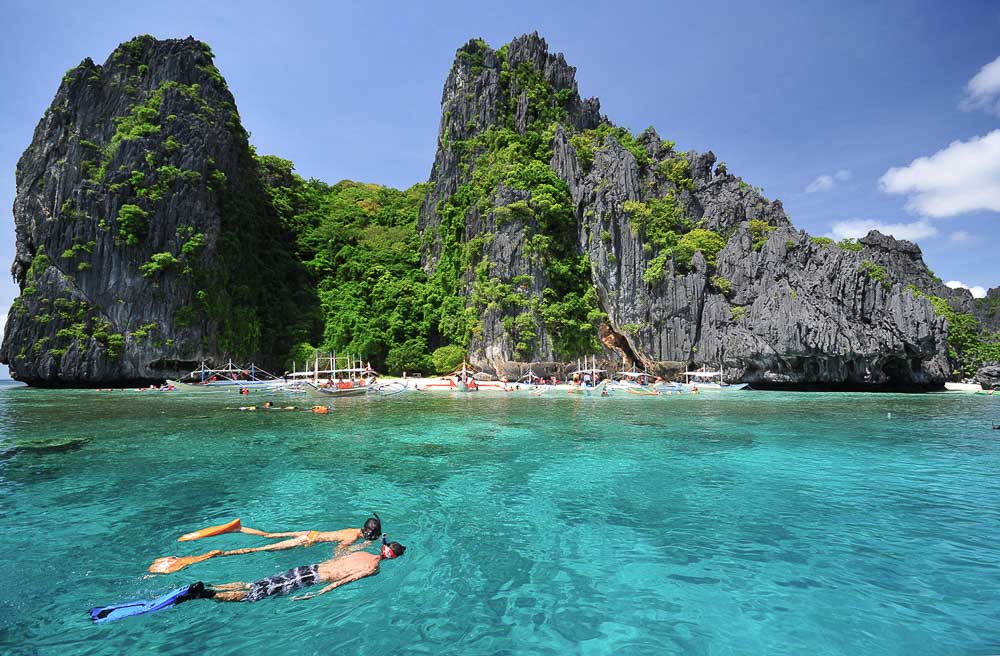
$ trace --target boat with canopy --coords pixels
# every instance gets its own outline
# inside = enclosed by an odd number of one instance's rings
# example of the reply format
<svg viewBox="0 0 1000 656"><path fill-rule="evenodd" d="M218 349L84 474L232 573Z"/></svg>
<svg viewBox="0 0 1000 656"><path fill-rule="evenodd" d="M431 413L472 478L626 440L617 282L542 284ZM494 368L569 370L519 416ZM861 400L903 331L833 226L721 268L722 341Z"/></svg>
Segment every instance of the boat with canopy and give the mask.
<svg viewBox="0 0 1000 656"><path fill-rule="evenodd" d="M687 371L682 374L685 378L684 382L679 384L682 388L690 390L707 391L734 391L741 390L749 386L747 383L743 383L729 384L723 381L723 371L708 371L704 366L701 370L695 371Z"/></svg>
<svg viewBox="0 0 1000 656"><path fill-rule="evenodd" d="M314 356L313 370L294 371L286 376L289 385L294 388L299 388L311 397L322 398L359 396L367 394L373 387L377 374L371 366L370 362L366 363L360 357L351 354L341 357L332 352L327 358L323 358L325 367L321 368L321 360L318 354Z"/></svg>
<svg viewBox="0 0 1000 656"><path fill-rule="evenodd" d="M283 380L252 363L246 366L237 366L230 359L226 366L221 368L209 368L203 360L200 368L192 371L178 380L167 380L167 385L172 385L178 389L196 390L215 389L224 389L236 386L250 388L274 388L283 385Z"/></svg>

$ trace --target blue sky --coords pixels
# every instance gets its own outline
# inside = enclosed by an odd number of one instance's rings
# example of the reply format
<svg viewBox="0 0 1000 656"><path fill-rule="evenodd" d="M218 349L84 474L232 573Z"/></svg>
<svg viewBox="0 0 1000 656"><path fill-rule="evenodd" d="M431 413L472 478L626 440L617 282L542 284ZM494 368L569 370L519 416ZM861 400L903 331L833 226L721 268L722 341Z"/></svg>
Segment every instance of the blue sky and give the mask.
<svg viewBox="0 0 1000 656"><path fill-rule="evenodd" d="M117 44L143 32L162 38L192 35L211 44L257 150L292 160L300 174L333 182L345 178L403 187L427 178L433 159L441 89L457 47L478 36L497 47L519 34L536 30L578 70L581 94L601 98L603 111L613 121L638 131L650 125L684 149L713 150L731 171L783 202L795 225L813 234L850 235L879 224L920 244L930 267L942 278L980 287L998 286L996 228L1000 199L1000 8L997 2L629 2L504 2L481 7L469 2L387 3L283 2L57 3L0 1L0 90L0 260L6 270L14 254L13 205L15 165L65 72L88 56L101 64ZM4 314L18 291L7 274L0 276L0 309Z"/></svg>

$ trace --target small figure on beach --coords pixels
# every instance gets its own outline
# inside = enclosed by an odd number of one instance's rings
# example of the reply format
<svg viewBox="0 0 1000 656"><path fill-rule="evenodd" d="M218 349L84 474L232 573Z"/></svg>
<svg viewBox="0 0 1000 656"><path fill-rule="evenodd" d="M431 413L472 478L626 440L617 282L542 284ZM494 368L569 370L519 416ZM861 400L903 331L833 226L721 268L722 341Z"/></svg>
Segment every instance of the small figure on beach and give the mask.
<svg viewBox="0 0 1000 656"><path fill-rule="evenodd" d="M337 542L336 553L344 553L348 550L362 549L378 536L381 531L381 523L377 513L373 513L360 529L352 528L323 532L319 531L267 532L241 526L238 522L233 524L233 529L225 532L238 532L273 539L286 538L279 542L258 547L225 551L213 550L196 556L180 557L170 556L158 558L151 564L148 571L157 574L166 574L175 572L188 566L211 558L246 554L267 551L276 551L309 546L320 543ZM363 538L365 542L357 544Z"/></svg>
<svg viewBox="0 0 1000 656"><path fill-rule="evenodd" d="M383 534L383 546L378 554L358 552L324 561L315 565L298 567L279 574L250 583L236 582L205 588L203 597L222 602L255 602L271 596L285 595L301 588L320 583L329 583L325 587L315 593L292 597L293 601L308 599L319 596L347 583L378 573L381 561L400 557L405 553L406 547L397 542L387 542Z"/></svg>

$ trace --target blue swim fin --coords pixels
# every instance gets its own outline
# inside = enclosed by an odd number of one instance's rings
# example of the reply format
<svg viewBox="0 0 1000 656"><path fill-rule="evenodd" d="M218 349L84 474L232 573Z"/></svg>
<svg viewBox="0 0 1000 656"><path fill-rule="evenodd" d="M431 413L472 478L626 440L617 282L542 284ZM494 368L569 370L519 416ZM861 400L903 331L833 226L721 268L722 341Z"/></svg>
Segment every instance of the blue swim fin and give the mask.
<svg viewBox="0 0 1000 656"><path fill-rule="evenodd" d="M192 599L206 598L211 595L205 591L203 583L199 582L191 585L176 589L153 600L140 600L111 606L91 608L89 612L92 620L96 623L102 623L120 620L129 617L158 611Z"/></svg>

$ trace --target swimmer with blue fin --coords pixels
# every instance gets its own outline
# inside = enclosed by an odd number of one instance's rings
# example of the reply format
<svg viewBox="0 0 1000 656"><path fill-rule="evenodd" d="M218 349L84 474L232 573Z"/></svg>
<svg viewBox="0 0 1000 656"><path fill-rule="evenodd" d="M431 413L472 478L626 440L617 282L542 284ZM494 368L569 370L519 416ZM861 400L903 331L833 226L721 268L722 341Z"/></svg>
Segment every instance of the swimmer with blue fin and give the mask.
<svg viewBox="0 0 1000 656"><path fill-rule="evenodd" d="M314 565L297 567L282 573L251 582L236 582L214 586L207 586L200 581L183 588L175 590L151 601L138 601L106 607L93 608L89 612L94 623L104 623L142 614L156 612L190 600L199 599L210 599L220 602L255 602L273 596L286 595L302 588L322 583L328 584L314 593L293 597L293 601L308 599L319 596L343 585L379 573L381 560L396 559L405 553L406 547L397 542L389 542L383 533L381 549L378 554L358 552L332 558Z"/></svg>

